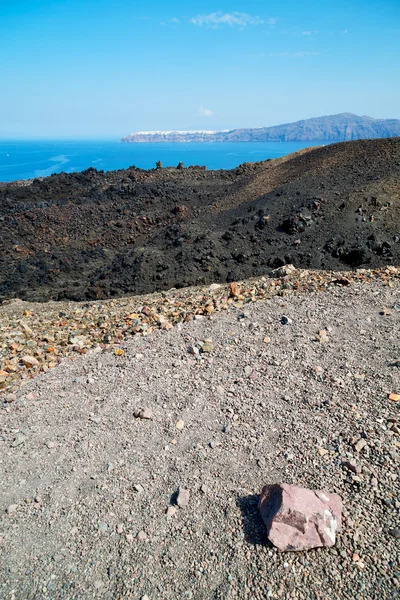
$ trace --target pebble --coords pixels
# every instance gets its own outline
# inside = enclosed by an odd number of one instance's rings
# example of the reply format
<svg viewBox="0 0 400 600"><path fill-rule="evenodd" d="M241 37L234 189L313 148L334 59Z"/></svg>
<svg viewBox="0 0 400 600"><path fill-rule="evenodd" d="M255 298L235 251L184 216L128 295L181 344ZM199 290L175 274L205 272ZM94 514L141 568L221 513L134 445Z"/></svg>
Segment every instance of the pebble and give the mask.
<svg viewBox="0 0 400 600"><path fill-rule="evenodd" d="M179 420L178 420L176 424L176 428L180 431L182 431L184 428L185 424L183 420L181 419Z"/></svg>
<svg viewBox="0 0 400 600"><path fill-rule="evenodd" d="M389 534L396 539L400 539L400 528L394 528L389 530Z"/></svg>
<svg viewBox="0 0 400 600"><path fill-rule="evenodd" d="M13 504L9 506L8 507L6 512L10 515L13 514L17 511L18 506L17 504Z"/></svg>
<svg viewBox="0 0 400 600"><path fill-rule="evenodd" d="M153 417L153 412L150 408L146 407L147 408L142 408L134 412L134 416L137 418L145 420L151 420Z"/></svg>
<svg viewBox="0 0 400 600"><path fill-rule="evenodd" d="M177 498L177 505L182 508L185 508L189 503L190 498L190 494L189 490L183 488L179 488L179 490Z"/></svg>
<svg viewBox="0 0 400 600"><path fill-rule="evenodd" d="M367 441L364 439L360 439L355 445L354 447L357 452L361 452L367 445Z"/></svg>
<svg viewBox="0 0 400 600"><path fill-rule="evenodd" d="M175 516L177 512L177 508L173 506L169 506L166 511L166 513L167 517L171 517Z"/></svg>
<svg viewBox="0 0 400 600"><path fill-rule="evenodd" d="M145 532L143 531L139 531L137 535L137 539L140 541L145 541L147 538L147 536Z"/></svg>
<svg viewBox="0 0 400 600"><path fill-rule="evenodd" d="M21 357L21 360L25 366L25 367L29 368L34 367L39 365L39 361L36 358L29 355L28 355Z"/></svg>
<svg viewBox="0 0 400 600"><path fill-rule="evenodd" d="M292 319L285 315L282 315L280 321L282 325L288 325L292 324Z"/></svg>
<svg viewBox="0 0 400 600"><path fill-rule="evenodd" d="M316 337L317 341L318 341L321 343L327 343L329 340L326 330L320 330L317 336Z"/></svg>
<svg viewBox="0 0 400 600"><path fill-rule="evenodd" d="M201 346L201 351L204 353L210 353L212 352L214 348L213 344L211 340L204 340L204 341Z"/></svg>
<svg viewBox="0 0 400 600"><path fill-rule="evenodd" d="M17 447L25 443L26 439L26 436L22 433L18 433L15 437L12 444L12 447Z"/></svg>
<svg viewBox="0 0 400 600"><path fill-rule="evenodd" d="M17 398L16 394L10 393L8 394L7 394L4 401L7 403L12 403L16 401L17 399Z"/></svg>

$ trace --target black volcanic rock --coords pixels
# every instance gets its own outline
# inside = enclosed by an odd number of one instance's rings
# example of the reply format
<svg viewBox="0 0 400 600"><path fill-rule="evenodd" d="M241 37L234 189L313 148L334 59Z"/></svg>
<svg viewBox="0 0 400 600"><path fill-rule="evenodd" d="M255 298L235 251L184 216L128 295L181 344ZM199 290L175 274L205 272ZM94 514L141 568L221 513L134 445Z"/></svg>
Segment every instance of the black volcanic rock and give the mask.
<svg viewBox="0 0 400 600"><path fill-rule="evenodd" d="M248 129L236 129L227 131L205 132L184 132L180 131L160 132L137 132L124 137L119 141L130 143L163 142L276 142L299 141L319 141L334 142L400 136L400 120L394 119L376 119L366 116L359 116L349 113L344 113L336 115L314 118L276 126Z"/></svg>
<svg viewBox="0 0 400 600"><path fill-rule="evenodd" d="M65 299L86 300L135 293L145 293L173 287L229 281L266 274L272 269L290 263L302 268L345 269L400 264L400 138L342 143L300 151L287 157L258 163L246 163L233 170L207 171L201 168L165 168L146 171L134 168L106 173L90 169L82 173L53 175L47 178L1 185L0 190L0 299L19 297L32 300Z"/></svg>

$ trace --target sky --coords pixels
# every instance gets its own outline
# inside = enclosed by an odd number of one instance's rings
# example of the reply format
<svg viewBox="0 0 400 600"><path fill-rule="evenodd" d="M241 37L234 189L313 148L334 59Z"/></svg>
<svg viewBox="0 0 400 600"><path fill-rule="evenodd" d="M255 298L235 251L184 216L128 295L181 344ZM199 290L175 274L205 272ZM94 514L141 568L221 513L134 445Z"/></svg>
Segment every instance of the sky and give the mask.
<svg viewBox="0 0 400 600"><path fill-rule="evenodd" d="M348 112L380 118L400 118L400 0L273 0L224 1L216 0L0 0L0 137L117 138L138 130L203 129L209 130L268 126L318 116Z"/></svg>

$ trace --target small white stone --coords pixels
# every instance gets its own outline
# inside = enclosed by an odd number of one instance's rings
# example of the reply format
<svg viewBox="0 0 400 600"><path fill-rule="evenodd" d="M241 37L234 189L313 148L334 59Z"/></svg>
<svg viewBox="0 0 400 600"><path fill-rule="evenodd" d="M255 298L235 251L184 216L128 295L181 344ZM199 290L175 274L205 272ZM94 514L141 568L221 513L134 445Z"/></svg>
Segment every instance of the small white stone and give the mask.
<svg viewBox="0 0 400 600"><path fill-rule="evenodd" d="M182 508L186 507L189 503L190 495L190 491L183 488L179 488L179 491L177 499L177 504Z"/></svg>

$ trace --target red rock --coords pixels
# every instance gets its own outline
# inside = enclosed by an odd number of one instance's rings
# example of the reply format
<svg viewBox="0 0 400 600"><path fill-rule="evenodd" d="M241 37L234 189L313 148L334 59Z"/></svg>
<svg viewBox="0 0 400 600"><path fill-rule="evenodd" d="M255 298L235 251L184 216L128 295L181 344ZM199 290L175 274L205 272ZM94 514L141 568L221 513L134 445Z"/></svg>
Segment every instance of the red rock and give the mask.
<svg viewBox="0 0 400 600"><path fill-rule="evenodd" d="M315 491L288 484L266 485L262 491L259 501L259 510L264 523L267 529L269 539L280 551L292 551L305 550L318 547L330 547L335 544L336 532L340 530L342 510L342 501L339 495L320 491Z"/></svg>
<svg viewBox="0 0 400 600"><path fill-rule="evenodd" d="M229 286L229 294L232 298L236 297L240 294L240 290L238 285L236 282L232 282Z"/></svg>

